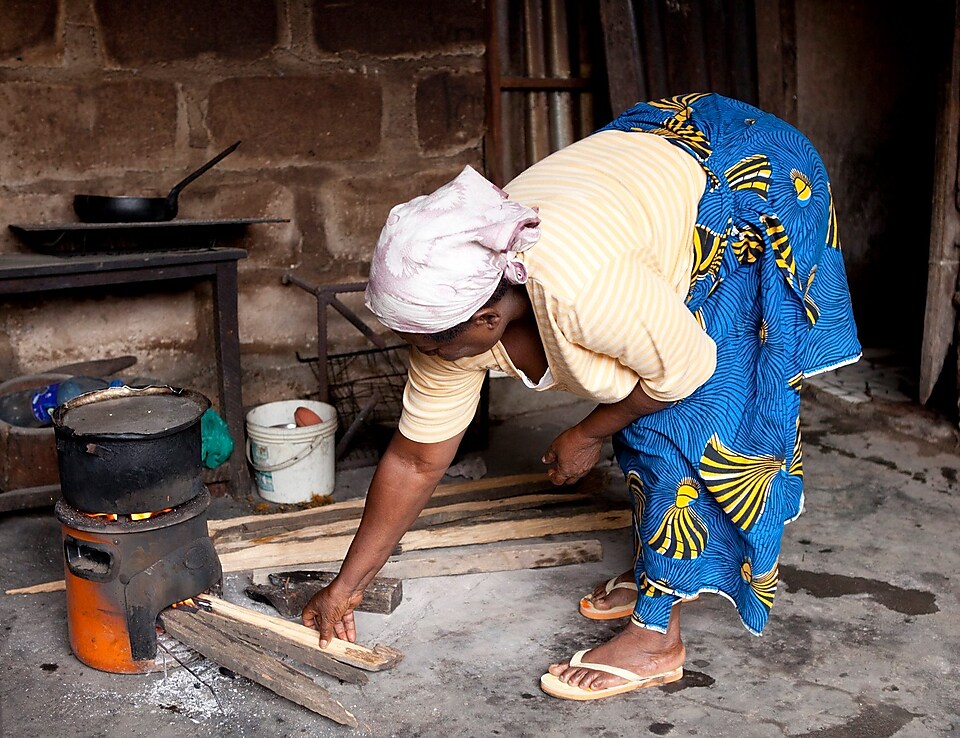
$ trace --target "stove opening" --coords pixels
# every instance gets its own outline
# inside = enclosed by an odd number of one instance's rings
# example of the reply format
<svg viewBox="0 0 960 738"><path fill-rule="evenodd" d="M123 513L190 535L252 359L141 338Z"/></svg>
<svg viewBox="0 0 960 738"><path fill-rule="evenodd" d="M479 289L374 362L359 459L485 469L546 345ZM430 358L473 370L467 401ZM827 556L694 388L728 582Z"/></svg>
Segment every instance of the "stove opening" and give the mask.
<svg viewBox="0 0 960 738"><path fill-rule="evenodd" d="M94 581L108 581L115 576L114 563L117 557L117 552L111 550L112 546L105 544L98 544L79 540L71 536L66 536L64 540L65 559L71 572L80 577Z"/></svg>

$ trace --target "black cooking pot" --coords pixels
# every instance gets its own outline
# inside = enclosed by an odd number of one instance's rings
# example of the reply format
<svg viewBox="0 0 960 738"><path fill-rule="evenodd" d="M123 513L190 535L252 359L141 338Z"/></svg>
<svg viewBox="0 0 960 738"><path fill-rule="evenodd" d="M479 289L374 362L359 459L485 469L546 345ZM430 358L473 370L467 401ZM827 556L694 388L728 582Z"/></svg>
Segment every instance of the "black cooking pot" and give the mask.
<svg viewBox="0 0 960 738"><path fill-rule="evenodd" d="M200 418L211 405L206 397L194 391L164 386L140 388L120 387L101 390L81 395L57 407L53 413L61 491L67 503L83 512L124 514L153 512L176 506L193 498L202 491L202 446Z"/></svg>
<svg viewBox="0 0 960 738"><path fill-rule="evenodd" d="M238 141L196 170L174 186L166 197L142 197L87 195L75 195L73 204L75 212L82 223L133 223L169 221L176 217L178 210L178 198L181 190L215 165L239 146Z"/></svg>

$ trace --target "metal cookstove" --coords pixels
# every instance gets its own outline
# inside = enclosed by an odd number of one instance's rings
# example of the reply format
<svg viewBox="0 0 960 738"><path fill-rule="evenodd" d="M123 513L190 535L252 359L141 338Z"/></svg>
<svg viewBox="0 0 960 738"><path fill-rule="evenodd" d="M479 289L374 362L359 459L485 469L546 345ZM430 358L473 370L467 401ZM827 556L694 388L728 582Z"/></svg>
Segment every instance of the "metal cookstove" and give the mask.
<svg viewBox="0 0 960 738"><path fill-rule="evenodd" d="M222 569L206 526L210 495L201 480L199 417L210 404L204 397L181 389L152 387L145 390L118 388L83 395L59 407L54 415L63 497L56 505L56 515L62 525L68 628L71 648L78 659L93 668L114 673L144 673L158 669L156 618L164 608L210 589L222 579ZM160 453L151 460L144 447L154 443ZM167 453L174 442L179 457L171 459ZM177 472L163 483L164 469Z"/></svg>

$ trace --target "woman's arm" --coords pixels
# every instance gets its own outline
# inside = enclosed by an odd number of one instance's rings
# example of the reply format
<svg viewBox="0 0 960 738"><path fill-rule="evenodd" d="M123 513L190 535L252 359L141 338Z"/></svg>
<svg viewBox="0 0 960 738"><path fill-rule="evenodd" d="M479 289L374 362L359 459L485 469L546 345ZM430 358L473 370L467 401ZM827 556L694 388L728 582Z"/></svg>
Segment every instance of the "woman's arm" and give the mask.
<svg viewBox="0 0 960 738"><path fill-rule="evenodd" d="M452 461L464 433L446 441L428 444L414 442L396 432L379 463L368 491L361 522L337 577L309 601L302 613L303 624L320 631L320 647L325 647L333 635L352 642L357 639L353 611L360 602L365 588L390 556L399 541L416 519Z"/></svg>
<svg viewBox="0 0 960 738"><path fill-rule="evenodd" d="M546 464L554 465L547 473L552 482L557 485L574 483L585 475L598 462L604 440L630 424L638 418L668 407L671 403L660 402L649 397L638 382L627 397L615 403L599 405L581 421L558 436L549 447L542 460Z"/></svg>

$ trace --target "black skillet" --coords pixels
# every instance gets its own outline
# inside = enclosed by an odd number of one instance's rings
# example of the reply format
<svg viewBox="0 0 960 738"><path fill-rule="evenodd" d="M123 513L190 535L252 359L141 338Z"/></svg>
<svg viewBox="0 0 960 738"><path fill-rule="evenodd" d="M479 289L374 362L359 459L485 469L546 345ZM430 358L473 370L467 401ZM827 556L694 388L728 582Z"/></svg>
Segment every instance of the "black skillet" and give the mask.
<svg viewBox="0 0 960 738"><path fill-rule="evenodd" d="M174 186L166 197L139 197L121 196L75 195L73 203L74 210L81 222L92 223L132 223L169 221L176 217L178 210L178 197L181 190L211 168L236 149L240 145L239 140L196 170Z"/></svg>

